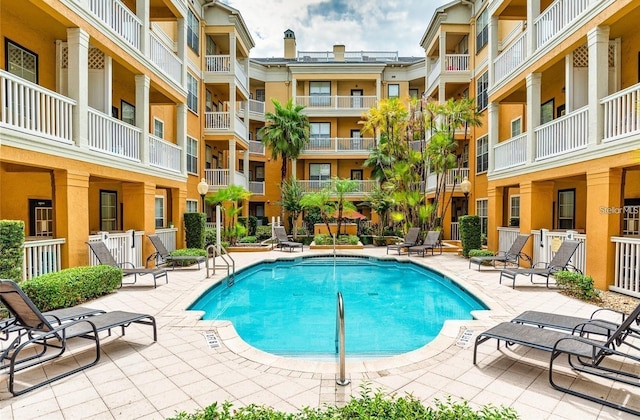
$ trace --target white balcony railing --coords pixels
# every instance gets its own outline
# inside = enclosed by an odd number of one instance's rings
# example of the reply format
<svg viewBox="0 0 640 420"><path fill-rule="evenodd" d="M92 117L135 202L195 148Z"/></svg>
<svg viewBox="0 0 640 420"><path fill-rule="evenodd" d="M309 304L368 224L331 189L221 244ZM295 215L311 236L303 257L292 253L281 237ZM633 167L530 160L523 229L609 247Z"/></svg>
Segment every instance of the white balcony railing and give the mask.
<svg viewBox="0 0 640 420"><path fill-rule="evenodd" d="M445 178L446 186L449 187L454 185L458 188L460 184L464 178L469 176L469 168L455 168L447 171L446 174L446 180Z"/></svg>
<svg viewBox="0 0 640 420"><path fill-rule="evenodd" d="M557 0L552 4L535 20L534 24L537 37L536 40L536 47L540 48L556 35L563 32L567 26L579 16L583 12L589 8L590 3L594 3L594 0Z"/></svg>
<svg viewBox="0 0 640 420"><path fill-rule="evenodd" d="M264 195L265 191L265 183L263 180L262 182L256 181L250 181L249 184L249 191L254 194L259 195Z"/></svg>
<svg viewBox="0 0 640 420"><path fill-rule="evenodd" d="M615 243L615 256L614 285L609 288L617 292L631 295L636 297L640 297L640 238L620 237L612 237L611 241Z"/></svg>
<svg viewBox="0 0 640 420"><path fill-rule="evenodd" d="M140 148L141 130L110 116L90 108L88 112L88 144L91 149L96 150L121 157L138 161L140 160Z"/></svg>
<svg viewBox="0 0 640 420"><path fill-rule="evenodd" d="M249 140L249 154L265 155L265 148L264 144L260 141Z"/></svg>
<svg viewBox="0 0 640 420"><path fill-rule="evenodd" d="M241 139L245 140L246 142L248 139L248 129L244 121L239 118L235 115L234 122L234 131L237 136Z"/></svg>
<svg viewBox="0 0 640 420"><path fill-rule="evenodd" d="M176 236L177 228L157 228L154 233L159 236L166 249L170 252L182 247L177 246Z"/></svg>
<svg viewBox="0 0 640 420"><path fill-rule="evenodd" d="M364 110L375 106L377 100L376 96L317 96L296 96L295 103L310 109L351 109Z"/></svg>
<svg viewBox="0 0 640 420"><path fill-rule="evenodd" d="M231 65L230 67L231 60L230 55L207 55L205 58L205 71L215 73L230 73Z"/></svg>
<svg viewBox="0 0 640 420"><path fill-rule="evenodd" d="M249 99L249 109L250 113L259 115L260 116L264 117L265 111L265 103L262 101L258 101L253 99Z"/></svg>
<svg viewBox="0 0 640 420"><path fill-rule="evenodd" d="M236 60L235 63L235 73L236 79L240 82L241 86L247 89L248 82L248 78L246 73L241 63Z"/></svg>
<svg viewBox="0 0 640 420"><path fill-rule="evenodd" d="M27 280L37 276L53 272L61 271L61 250L62 246L66 241L64 237L59 239L45 239L41 240L25 241L23 247L23 268L22 279Z"/></svg>
<svg viewBox="0 0 640 420"><path fill-rule="evenodd" d="M178 83L181 83L182 62L178 57L157 35L152 32L150 32L149 58L162 72Z"/></svg>
<svg viewBox="0 0 640 420"><path fill-rule="evenodd" d="M130 45L139 50L140 48L140 40L142 28L142 23L135 14L131 11L119 0L89 0L89 9L99 20L103 21L106 25L112 29Z"/></svg>
<svg viewBox="0 0 640 420"><path fill-rule="evenodd" d="M604 137L603 141L613 141L628 135L640 133L640 112L638 105L640 102L640 83L604 98L601 102L604 109Z"/></svg>
<svg viewBox="0 0 640 420"><path fill-rule="evenodd" d="M498 250L501 252L506 253L510 248L515 241L520 232L518 227L498 227Z"/></svg>
<svg viewBox="0 0 640 420"><path fill-rule="evenodd" d="M428 76L428 86L431 86L436 80L440 74L441 72L440 63L440 59L438 58L429 65L431 69Z"/></svg>
<svg viewBox="0 0 640 420"><path fill-rule="evenodd" d="M142 240L144 235L144 231L134 231L133 236L131 231L118 233L100 232L97 234L88 236L88 242L103 241L111 252L118 264L128 267L132 265L136 268L140 268L144 266L144 262L142 252ZM101 264L88 246L87 250L89 257L89 264L93 266Z"/></svg>
<svg viewBox="0 0 640 420"><path fill-rule="evenodd" d="M375 146L375 139L371 138L311 138L309 142L302 152L305 153L342 152L370 152Z"/></svg>
<svg viewBox="0 0 640 420"><path fill-rule="evenodd" d="M152 135L149 135L149 162L151 165L177 172L181 172L181 148L174 144Z"/></svg>
<svg viewBox="0 0 640 420"><path fill-rule="evenodd" d="M524 32L494 60L494 64L495 82L500 81L511 73L515 69L524 62L527 56L527 33Z"/></svg>
<svg viewBox="0 0 640 420"><path fill-rule="evenodd" d="M249 188L248 183L248 179L246 175L242 172L236 171L234 173L233 184L236 185L242 186L243 188L247 189Z"/></svg>
<svg viewBox="0 0 640 420"><path fill-rule="evenodd" d="M469 54L445 54L445 71L457 72L462 71L469 71Z"/></svg>
<svg viewBox="0 0 640 420"><path fill-rule="evenodd" d="M205 169L205 177L208 184L211 190L215 190L221 188L227 187L229 184L229 169Z"/></svg>
<svg viewBox="0 0 640 420"><path fill-rule="evenodd" d="M535 128L536 138L536 160L541 160L586 147L588 140L588 107L587 106Z"/></svg>
<svg viewBox="0 0 640 420"><path fill-rule="evenodd" d="M550 262L555 254L553 244L554 239L564 241L570 232L556 232L543 229L541 230L532 230L533 240L533 255L532 257L534 262ZM581 242L577 250L570 260L571 265L584 273L586 268L586 234L581 234L573 233L573 239L577 241Z"/></svg>
<svg viewBox="0 0 640 420"><path fill-rule="evenodd" d="M230 130L230 120L231 112L205 112L205 129L226 130Z"/></svg>
<svg viewBox="0 0 640 420"><path fill-rule="evenodd" d="M527 147L527 133L526 132L505 141L499 143L494 147L495 167L495 171L514 167L526 163Z"/></svg>
<svg viewBox="0 0 640 420"><path fill-rule="evenodd" d="M75 101L4 71L0 70L0 125L42 136L64 143L72 143L72 117Z"/></svg>
<svg viewBox="0 0 640 420"><path fill-rule="evenodd" d="M298 181L304 193L315 192L319 192L323 189L328 188L333 189L335 185L335 180L300 180ZM373 180L359 180L355 181L357 185L356 189L352 192L345 194L348 195L359 195L365 193L371 193L377 184L377 181Z"/></svg>

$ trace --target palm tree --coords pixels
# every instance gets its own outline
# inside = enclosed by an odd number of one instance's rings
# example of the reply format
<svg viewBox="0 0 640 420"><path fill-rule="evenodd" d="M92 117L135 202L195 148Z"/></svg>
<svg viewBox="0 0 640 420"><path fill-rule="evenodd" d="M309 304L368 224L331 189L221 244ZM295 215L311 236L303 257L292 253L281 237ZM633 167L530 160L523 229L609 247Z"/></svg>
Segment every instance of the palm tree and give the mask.
<svg viewBox="0 0 640 420"><path fill-rule="evenodd" d="M292 220L292 230L294 239L297 238L297 234L296 221L303 210L301 202L304 192L300 183L295 178L291 177L288 181L284 179L281 185L281 191L282 201L280 204L289 214Z"/></svg>
<svg viewBox="0 0 640 420"><path fill-rule="evenodd" d="M241 213L242 207L238 204L250 198L252 193L248 191L239 185L229 185L228 187L219 190L214 194L206 198L206 202L211 205L220 204L224 202L229 202L229 206L225 208L225 212L228 217L224 231L226 238L231 244L235 243L236 239L246 231L242 225L237 222L237 218Z"/></svg>
<svg viewBox="0 0 640 420"><path fill-rule="evenodd" d="M287 168L288 160L292 159L297 159L300 154L309 141L309 122L308 117L301 112L305 107L293 104L293 100L290 98L284 107L277 99L272 99L275 110L265 114L266 125L259 130L258 136L262 138L263 145L271 151L272 159L281 159L281 180L285 181L287 174ZM284 219L284 209L281 205L281 218Z"/></svg>

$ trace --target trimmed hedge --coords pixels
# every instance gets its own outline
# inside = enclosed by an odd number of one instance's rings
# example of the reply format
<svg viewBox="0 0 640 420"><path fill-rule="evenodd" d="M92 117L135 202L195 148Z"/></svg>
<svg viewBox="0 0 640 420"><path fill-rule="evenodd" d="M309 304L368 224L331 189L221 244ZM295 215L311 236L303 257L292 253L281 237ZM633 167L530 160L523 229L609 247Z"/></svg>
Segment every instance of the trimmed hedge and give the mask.
<svg viewBox="0 0 640 420"><path fill-rule="evenodd" d="M194 248L205 249L205 237L206 215L203 213L185 213L184 218L186 237L186 248Z"/></svg>
<svg viewBox="0 0 640 420"><path fill-rule="evenodd" d="M178 249L170 252L170 256L189 256L200 257L200 256L204 257L208 256L206 250L197 248L184 248L182 249ZM175 260L171 262L174 266L183 267L191 265L197 262L194 258L194 260Z"/></svg>
<svg viewBox="0 0 640 420"><path fill-rule="evenodd" d="M466 215L468 216L463 216L458 219L460 232L460 237L462 244L462 253L464 257L468 257L470 250L481 248L481 224L480 217L476 215Z"/></svg>
<svg viewBox="0 0 640 420"><path fill-rule="evenodd" d="M0 220L0 278L12 280L18 284L22 279L23 250L22 250L25 238L24 233L24 222L16 220Z"/></svg>
<svg viewBox="0 0 640 420"><path fill-rule="evenodd" d="M35 277L21 283L21 287L41 311L46 311L74 306L111 292L121 286L123 273L120 268L104 265L97 266L87 266L71 268Z"/></svg>
<svg viewBox="0 0 640 420"><path fill-rule="evenodd" d="M559 288L568 294L577 298L587 301L598 300L599 296L599 292L594 287L594 281L591 276L587 276L577 272L565 271L560 271L553 274L554 277Z"/></svg>
<svg viewBox="0 0 640 420"><path fill-rule="evenodd" d="M336 238L336 245L358 245L359 241L359 237L354 235L342 235ZM333 237L327 234L317 234L314 238L315 245L333 245Z"/></svg>

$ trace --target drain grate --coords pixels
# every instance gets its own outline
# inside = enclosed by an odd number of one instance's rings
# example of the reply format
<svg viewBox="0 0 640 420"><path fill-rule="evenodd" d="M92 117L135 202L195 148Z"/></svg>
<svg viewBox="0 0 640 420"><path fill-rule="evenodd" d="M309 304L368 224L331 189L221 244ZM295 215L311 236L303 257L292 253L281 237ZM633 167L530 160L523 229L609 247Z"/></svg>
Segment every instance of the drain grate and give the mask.
<svg viewBox="0 0 640 420"><path fill-rule="evenodd" d="M220 342L218 338L215 333L216 332L210 331L208 331L203 333L204 336L209 348L215 348L220 347Z"/></svg>

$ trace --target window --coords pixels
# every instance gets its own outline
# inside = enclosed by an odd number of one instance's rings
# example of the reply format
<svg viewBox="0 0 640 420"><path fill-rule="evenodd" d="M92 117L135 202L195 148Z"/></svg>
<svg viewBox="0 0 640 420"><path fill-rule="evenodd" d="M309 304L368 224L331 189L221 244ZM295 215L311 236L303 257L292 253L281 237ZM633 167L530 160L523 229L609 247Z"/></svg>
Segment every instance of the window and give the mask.
<svg viewBox="0 0 640 420"><path fill-rule="evenodd" d="M154 136L155 136L159 138L164 139L164 123L163 121L156 118L154 118Z"/></svg>
<svg viewBox="0 0 640 420"><path fill-rule="evenodd" d="M331 106L331 82L327 81L310 81L310 106Z"/></svg>
<svg viewBox="0 0 640 420"><path fill-rule="evenodd" d="M419 90L417 89L409 89L409 96L414 99L416 99L420 96L418 96Z"/></svg>
<svg viewBox="0 0 640 420"><path fill-rule="evenodd" d="M625 199L624 202L623 215L624 213L623 224L623 235L640 235L640 199Z"/></svg>
<svg viewBox="0 0 640 420"><path fill-rule="evenodd" d="M198 141L194 138L187 136L186 147L186 167L187 171L194 174L198 174Z"/></svg>
<svg viewBox="0 0 640 420"><path fill-rule="evenodd" d="M29 212L30 216L29 231L29 236L53 236L53 213L52 200L29 199Z"/></svg>
<svg viewBox="0 0 640 420"><path fill-rule="evenodd" d="M551 99L541 105L540 122L541 125L551 121L554 119L554 99Z"/></svg>
<svg viewBox="0 0 640 420"><path fill-rule="evenodd" d="M568 189L566 190L558 190L558 229L574 229L575 207L575 189Z"/></svg>
<svg viewBox="0 0 640 420"><path fill-rule="evenodd" d="M477 139L476 150L476 172L477 174L485 172L488 170L488 135L483 136Z"/></svg>
<svg viewBox="0 0 640 420"><path fill-rule="evenodd" d="M189 73L187 75L187 91L188 89L187 104L188 108L195 113L199 112L198 111L198 80Z"/></svg>
<svg viewBox="0 0 640 420"><path fill-rule="evenodd" d="M523 118L519 117L511 121L511 138L512 138L521 134L522 132L522 119Z"/></svg>
<svg viewBox="0 0 640 420"><path fill-rule="evenodd" d="M310 139L309 146L316 150L331 150L330 129L330 123L316 122L310 122Z"/></svg>
<svg viewBox="0 0 640 420"><path fill-rule="evenodd" d="M510 213L509 226L519 226L519 221L520 215L519 217L520 203L520 195L512 195L510 198Z"/></svg>
<svg viewBox="0 0 640 420"><path fill-rule="evenodd" d="M7 39L5 39L5 56L6 70L10 73L33 83L38 83L38 55Z"/></svg>
<svg viewBox="0 0 640 420"><path fill-rule="evenodd" d="M190 48L197 54L199 54L199 22L197 16L189 8L187 19L187 43Z"/></svg>
<svg viewBox="0 0 640 420"><path fill-rule="evenodd" d="M480 218L481 226L481 233L487 236L488 228L488 199L476 199L476 215Z"/></svg>
<svg viewBox="0 0 640 420"><path fill-rule="evenodd" d="M396 98L400 96L399 88L399 84L389 84L388 87L388 98L392 98L396 97Z"/></svg>
<svg viewBox="0 0 640 420"><path fill-rule="evenodd" d="M206 35L206 52L205 50L206 55L215 55L216 53L217 48L216 44L214 40L210 35Z"/></svg>
<svg viewBox="0 0 640 420"><path fill-rule="evenodd" d="M125 101L121 100L121 117L122 121L130 125L135 125L135 106Z"/></svg>
<svg viewBox="0 0 640 420"><path fill-rule="evenodd" d="M484 72L477 80L476 99L476 103L478 111L482 111L484 109L488 106L488 72Z"/></svg>
<svg viewBox="0 0 640 420"><path fill-rule="evenodd" d="M198 200L188 199L186 201L186 212L189 213L197 213L198 211Z"/></svg>
<svg viewBox="0 0 640 420"><path fill-rule="evenodd" d="M488 42L488 10L486 7L481 14L477 17L476 22L476 52L479 52Z"/></svg>
<svg viewBox="0 0 640 420"><path fill-rule="evenodd" d="M100 190L100 231L112 231L117 230L117 208L118 204L116 191Z"/></svg>
<svg viewBox="0 0 640 420"><path fill-rule="evenodd" d="M324 188L329 186L329 183L331 171L331 165L327 163L312 163L309 165L310 177L310 186L313 191L318 191Z"/></svg>
<svg viewBox="0 0 640 420"><path fill-rule="evenodd" d="M164 208L164 197L162 196L156 196L155 199L155 226L156 228L160 228L164 227L165 223Z"/></svg>
<svg viewBox="0 0 640 420"><path fill-rule="evenodd" d="M256 89L256 100L261 102L265 102L265 89Z"/></svg>

